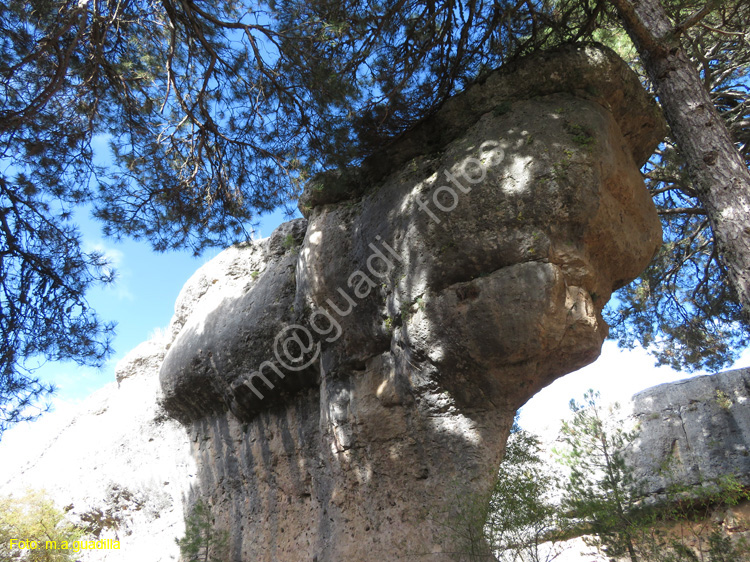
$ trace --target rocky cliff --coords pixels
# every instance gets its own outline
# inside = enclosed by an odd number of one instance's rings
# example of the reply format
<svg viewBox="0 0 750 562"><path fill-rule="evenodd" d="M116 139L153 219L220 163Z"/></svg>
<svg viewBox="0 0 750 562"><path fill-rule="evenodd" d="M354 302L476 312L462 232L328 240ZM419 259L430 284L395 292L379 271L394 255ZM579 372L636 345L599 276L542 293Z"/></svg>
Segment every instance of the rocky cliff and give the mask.
<svg viewBox="0 0 750 562"><path fill-rule="evenodd" d="M732 473L745 485L750 486L750 369L739 369L709 376L703 376L653 387L636 394L632 400L632 418L639 423L640 431L632 452L635 479L644 482L646 495L660 495L672 481L694 487Z"/></svg>
<svg viewBox="0 0 750 562"><path fill-rule="evenodd" d="M314 178L301 201L305 218L284 224L264 243L234 248L204 269L203 280L193 291L205 293L199 307L178 306L175 337L159 370L166 411L186 426L198 466L197 492L211 503L218 527L229 530L231 561L293 561L458 560L457 547L448 531L457 496L489 489L516 409L545 384L596 359L607 330L600 313L612 292L640 274L661 242L659 221L638 169L664 133L659 116L635 77L611 51L582 46L540 55L490 77L449 102L435 115L354 170Z"/></svg>

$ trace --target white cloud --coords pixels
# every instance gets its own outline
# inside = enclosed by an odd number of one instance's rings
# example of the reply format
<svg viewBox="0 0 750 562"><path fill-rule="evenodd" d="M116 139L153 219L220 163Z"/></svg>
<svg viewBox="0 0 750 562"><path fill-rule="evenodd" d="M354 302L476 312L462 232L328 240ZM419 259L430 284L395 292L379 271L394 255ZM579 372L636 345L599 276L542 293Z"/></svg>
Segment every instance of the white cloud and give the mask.
<svg viewBox="0 0 750 562"><path fill-rule="evenodd" d="M119 300L135 301L135 297L129 288L127 280L129 279L132 273L125 265L126 258L124 253L120 250L104 243L100 240L95 242L84 242L83 248L86 253L96 252L102 255L106 261L108 265L104 268L107 273L115 272L116 276L114 282L102 290L109 294L113 294Z"/></svg>
<svg viewBox="0 0 750 562"><path fill-rule="evenodd" d="M521 412L519 423L524 428L537 433L545 433L570 411L568 405L571 398L581 400L583 393L590 389L598 390L604 403L617 401L625 402L634 394L647 388L660 384L707 374L702 371L694 373L676 371L668 367L656 367L654 358L641 348L630 350L619 349L614 341L605 341L600 358L592 364L559 379L541 391L525 404ZM740 356L732 368L750 366L750 348Z"/></svg>

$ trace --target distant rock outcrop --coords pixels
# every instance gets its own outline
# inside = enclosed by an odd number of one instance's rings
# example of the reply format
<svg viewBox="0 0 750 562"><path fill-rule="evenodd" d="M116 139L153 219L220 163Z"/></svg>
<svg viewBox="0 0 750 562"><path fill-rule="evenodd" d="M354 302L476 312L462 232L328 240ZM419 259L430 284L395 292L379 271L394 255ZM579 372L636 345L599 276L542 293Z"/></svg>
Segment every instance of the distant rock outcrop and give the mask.
<svg viewBox="0 0 750 562"><path fill-rule="evenodd" d="M615 425L636 430L637 438L625 449L625 458L644 501L665 500L668 487L680 490L682 499L705 485L714 490L712 484L726 477L732 477L742 485L750 487L750 367L662 384L643 390L620 404L621 408L610 421ZM743 541L750 545L750 502L743 500L736 504L710 506L708 518L702 520L699 509L693 514L692 527L683 527L684 521L661 524L658 530L671 533L683 544L695 548L701 545L705 553L712 532L717 531L737 544ZM563 552L555 560L559 562L592 562L606 559L615 562L629 562L629 556L615 559L585 544L585 536L555 545L555 552ZM544 448L549 451L555 446L554 437L549 433L545 438ZM557 472L560 465L550 464L550 470ZM749 550L741 560L749 560Z"/></svg>
<svg viewBox="0 0 750 562"><path fill-rule="evenodd" d="M512 69L497 73L445 104L437 114L365 162L361 169L314 178L301 201L306 218L286 223L264 242L230 249L200 270L182 293L202 295L199 305L179 304L170 333L176 337L165 355L160 374L166 410L187 427L200 472L196 491L212 505L217 527L230 531L230 560L256 562L427 560L452 560L458 557L448 529L458 495L487 490L493 480L516 409L545 384L596 359L607 330L600 313L612 292L640 274L660 244L660 225L638 167L665 133L656 109L626 65L610 51L596 47L572 47L524 60Z"/></svg>
<svg viewBox="0 0 750 562"><path fill-rule="evenodd" d="M636 394L632 400L632 415L639 424L640 432L632 451L634 474L636 480L644 483L644 493L651 495L661 494L671 482L689 486L700 485L726 475L735 475L741 483L750 487L750 369L739 369L708 376L703 376L656 386Z"/></svg>

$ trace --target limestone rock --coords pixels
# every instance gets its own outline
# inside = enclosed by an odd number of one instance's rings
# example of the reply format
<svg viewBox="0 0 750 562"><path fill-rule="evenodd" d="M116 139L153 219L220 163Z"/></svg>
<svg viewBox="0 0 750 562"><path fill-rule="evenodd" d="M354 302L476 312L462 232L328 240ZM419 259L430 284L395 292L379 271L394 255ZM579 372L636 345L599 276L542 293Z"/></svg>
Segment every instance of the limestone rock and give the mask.
<svg viewBox="0 0 750 562"><path fill-rule="evenodd" d="M158 372L164 357L166 349L166 341L159 333L157 336L142 343L129 352L119 361L115 367L115 379L119 383L128 378L140 375L146 375Z"/></svg>
<svg viewBox="0 0 750 562"><path fill-rule="evenodd" d="M189 282L184 305L178 304L172 342L160 370L165 409L187 427L199 469L197 492L211 503L218 527L230 531L231 559L276 562L311 560L318 562L404 560L418 556L451 561L458 546L448 530L458 496L489 489L516 409L545 384L596 359L607 330L600 313L613 291L640 274L660 244L660 224L638 171L640 162L661 138L664 128L636 77L607 50L587 47L559 50L506 71L446 103L440 112L366 163L362 171L336 178L337 186L308 199L307 218L284 224L267 241L221 254ZM230 271L245 272L223 285Z"/></svg>
<svg viewBox="0 0 750 562"><path fill-rule="evenodd" d="M210 310L216 305L216 301L243 291L254 279L264 266L260 247L254 244L234 245L223 251L215 258L197 270L184 285L176 300L174 315L166 332L170 343L182 329L188 318L193 314L197 317L202 316L201 307Z"/></svg>
<svg viewBox="0 0 750 562"><path fill-rule="evenodd" d="M234 396L230 385L244 374L249 373L268 358L273 358L272 346L275 334L294 318L295 265L307 222L302 218L282 225L267 239L256 244L234 247L226 250L192 276L178 297L175 318L170 325L179 329L162 367L162 387L165 393L164 404L173 416L186 423L209 413L225 411L229 404L241 399L241 395ZM271 395L267 402L284 399L279 390L288 387L295 391L298 381L310 385L309 377L290 376L279 382L276 393Z"/></svg>
<svg viewBox="0 0 750 562"><path fill-rule="evenodd" d="M727 475L735 475L744 485L750 485L750 369L741 369L655 386L633 396L632 414L640 425L640 435L634 445L633 455L638 461L633 463L636 479L645 482L645 494L661 494L671 482L692 486Z"/></svg>

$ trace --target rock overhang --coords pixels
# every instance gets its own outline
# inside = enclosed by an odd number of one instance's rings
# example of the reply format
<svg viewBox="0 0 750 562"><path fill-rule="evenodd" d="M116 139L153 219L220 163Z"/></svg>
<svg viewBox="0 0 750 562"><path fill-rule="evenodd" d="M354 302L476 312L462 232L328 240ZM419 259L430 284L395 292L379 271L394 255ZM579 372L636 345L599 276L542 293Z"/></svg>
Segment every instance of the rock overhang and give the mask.
<svg viewBox="0 0 750 562"><path fill-rule="evenodd" d="M331 175L312 181L303 199L308 220L286 225L258 250L265 265L244 295L224 301L209 313L208 329L188 326L169 351L162 368L162 385L176 416L186 421L227 409L246 419L292 394L317 385L321 370L358 369L395 345L414 347L418 356L441 357L441 369L476 368L495 372L544 359L549 367L536 369L535 383L513 382L522 389L512 403L524 401L529 388L538 388L570 368L551 358L569 355L574 369L596 358L607 328L599 313L613 291L638 275L656 251L661 241L659 221L637 169L664 135L664 125L656 106L624 63L609 49L588 44L540 54L493 74L446 102L438 112L366 160L359 171L347 171L327 187ZM319 338L320 362L297 371L278 364L274 344L287 325L304 325L315 310L328 310L326 320L339 336L334 342L325 334ZM495 337L494 351L479 361L476 354L493 347L485 334L472 336L466 310L494 310L513 323L535 307L524 303L523 287L535 287L550 300L545 310L501 336L520 343L503 359L510 347ZM391 263L386 275L366 275L375 251ZM519 291L506 289L502 278L514 279ZM338 318L331 310L355 310ZM429 333L443 333L448 341L438 341ZM503 294L518 294L505 303Z"/></svg>
<svg viewBox="0 0 750 562"><path fill-rule="evenodd" d="M159 371L166 410L188 427L199 468L201 494L211 503L218 527L230 531L231 559L273 562L410 559L410 553L430 553L449 561L460 546L445 534L446 520L470 496L489 493L516 409L543 385L596 359L607 330L600 313L611 292L640 273L660 244L660 224L638 167L663 134L663 123L635 76L610 51L588 46L566 48L519 62L446 102L440 111L366 161L358 172L347 171L303 201L307 218L280 225L269 240L227 250L201 269L184 290L170 332L177 334Z"/></svg>
<svg viewBox="0 0 750 562"><path fill-rule="evenodd" d="M637 165L643 166L667 133L667 126L658 104L643 88L638 77L614 51L598 43L565 45L519 58L488 74L459 94L445 101L435 112L364 159L363 165L343 170L331 170L313 177L306 186L299 203L300 212L306 217L314 207L358 198L387 176L405 165L412 159L438 153L487 113L503 114L511 110L513 103L558 93L564 93L598 104L611 113L621 132L623 140Z"/></svg>

